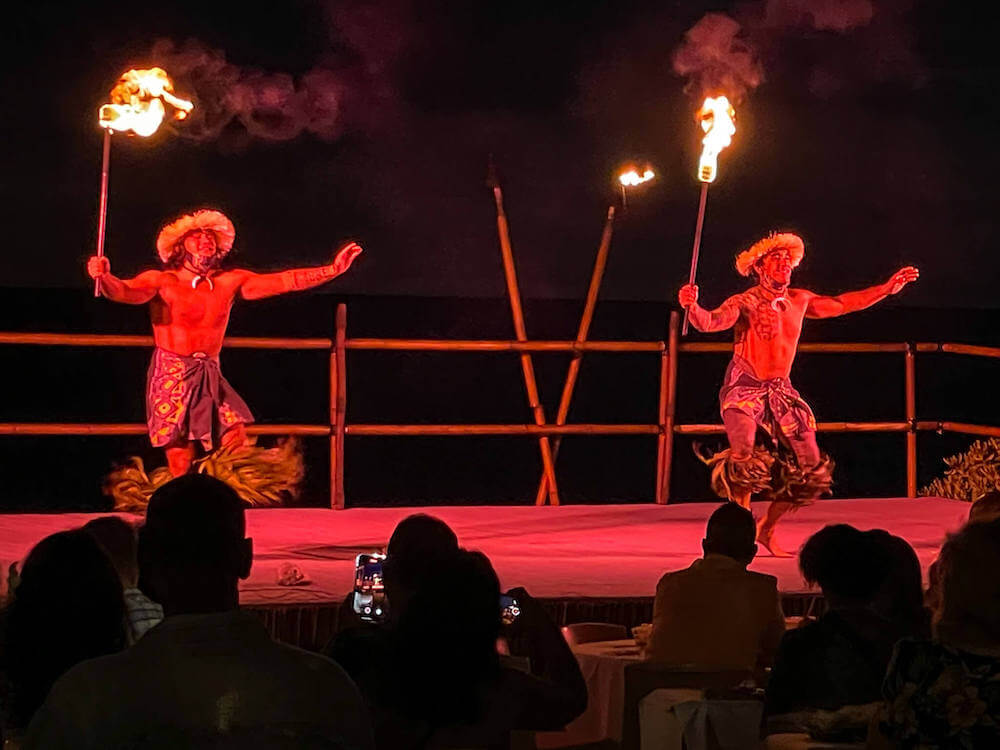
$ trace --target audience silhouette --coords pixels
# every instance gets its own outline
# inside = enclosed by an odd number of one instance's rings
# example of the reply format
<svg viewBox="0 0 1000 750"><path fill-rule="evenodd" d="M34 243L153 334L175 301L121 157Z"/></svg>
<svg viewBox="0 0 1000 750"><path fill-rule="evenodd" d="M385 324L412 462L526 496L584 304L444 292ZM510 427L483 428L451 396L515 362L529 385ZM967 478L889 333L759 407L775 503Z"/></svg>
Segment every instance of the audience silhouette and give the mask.
<svg viewBox="0 0 1000 750"><path fill-rule="evenodd" d="M73 666L85 660L119 651L125 644L123 595L117 574L103 551L87 533L77 530L56 533L40 541L26 557L13 600L3 613L2 656L2 669L8 683L6 728L17 731L27 726L56 680Z"/></svg>
<svg viewBox="0 0 1000 750"><path fill-rule="evenodd" d="M272 641L257 616L239 611L237 582L250 574L253 541L245 537L244 504L227 484L202 474L180 476L158 489L150 501L137 546L142 589L163 606L165 619L126 651L79 664L58 680L30 725L24 741L24 748L191 747L372 748L371 725L358 691L340 667L324 657ZM113 579L119 597L120 585Z"/></svg>

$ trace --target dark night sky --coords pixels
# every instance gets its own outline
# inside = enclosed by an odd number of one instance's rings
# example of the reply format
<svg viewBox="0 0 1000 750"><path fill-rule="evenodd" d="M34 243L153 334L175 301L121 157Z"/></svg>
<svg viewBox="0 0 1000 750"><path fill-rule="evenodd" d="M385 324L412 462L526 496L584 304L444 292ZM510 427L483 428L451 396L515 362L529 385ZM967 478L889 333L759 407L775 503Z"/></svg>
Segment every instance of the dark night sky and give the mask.
<svg viewBox="0 0 1000 750"><path fill-rule="evenodd" d="M660 300L670 298L686 273L697 200L695 99L671 70L671 52L705 11L745 12L763 3L641 2L469 2L456 0L374 3L292 0L280 3L170 1L131 11L127 3L23 3L4 10L3 203L6 221L3 286L78 287L95 232L100 143L95 111L123 70L162 62L149 54L157 40L172 40L175 50L217 50L246 77L251 69L300 77L319 67L330 71L339 107L334 131L274 141L234 120L216 138L199 140L164 129L150 140L115 136L107 250L118 273L131 274L152 262L155 230L176 212L205 203L221 207L235 220L240 261L258 270L324 262L339 239L359 237L368 251L340 288L350 293L485 296L503 295L491 197L484 183L488 154L494 154L505 190L522 286L526 297L582 297L616 168L630 156L649 160L662 174L620 223L603 293L606 298ZM730 257L771 227L798 229L808 241L798 283L829 292L880 281L904 262L920 265L925 275L904 300L910 306L997 306L993 287L1000 267L994 237L997 114L993 31L961 3L875 0L872 22L842 34L795 26L759 37L766 80L739 105L737 141L721 158L721 177L711 192L699 279L708 304L739 287Z"/></svg>

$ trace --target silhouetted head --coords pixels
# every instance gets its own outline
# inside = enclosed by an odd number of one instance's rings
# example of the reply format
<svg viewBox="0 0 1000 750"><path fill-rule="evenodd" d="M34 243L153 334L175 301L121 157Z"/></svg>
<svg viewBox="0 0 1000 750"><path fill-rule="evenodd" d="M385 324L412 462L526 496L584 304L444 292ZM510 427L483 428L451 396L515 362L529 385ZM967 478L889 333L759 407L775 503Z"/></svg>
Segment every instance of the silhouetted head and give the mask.
<svg viewBox="0 0 1000 750"><path fill-rule="evenodd" d="M481 707L477 688L496 676L499 665L496 643L501 627L500 588L498 578L487 557L483 553L458 550L426 574L400 614L395 632L395 661L400 671L398 689L393 689L397 703L402 703L407 713L438 723L474 720Z"/></svg>
<svg viewBox="0 0 1000 750"><path fill-rule="evenodd" d="M383 571L386 593L392 612L397 612L406 605L406 601L420 585L423 579L437 571L438 567L457 553L459 548L456 534L448 525L439 519L426 514L415 514L406 518L397 525L388 542L386 559L383 564Z"/></svg>
<svg viewBox="0 0 1000 750"><path fill-rule="evenodd" d="M123 588L135 588L138 584L137 539L134 525L117 516L104 516L86 523L81 529L95 539L108 556L119 575Z"/></svg>
<svg viewBox="0 0 1000 750"><path fill-rule="evenodd" d="M238 580L249 576L252 559L252 540L245 538L245 504L231 487L218 479L202 474L189 474L172 480L158 489L150 499L145 522L139 533L139 558L142 586L146 594L163 606L166 615L223 611L238 608Z"/></svg>
<svg viewBox="0 0 1000 750"><path fill-rule="evenodd" d="M12 685L11 708L13 726L24 727L45 698L55 680L80 661L119 651L125 645L123 592L119 577L107 556L92 537L81 530L55 533L40 541L27 556L11 603L5 613L2 653L3 667Z"/></svg>
<svg viewBox="0 0 1000 750"><path fill-rule="evenodd" d="M800 553L800 570L809 584L818 584L831 607L867 605L878 591L889 572L890 556L884 545L873 537L847 524L827 525L808 539Z"/></svg>
<svg viewBox="0 0 1000 750"><path fill-rule="evenodd" d="M929 614L924 606L924 594L919 560L912 546L904 539L882 530L872 530L864 533L884 549L888 564L888 573L870 605L876 612L899 625L915 637L928 637Z"/></svg>
<svg viewBox="0 0 1000 750"><path fill-rule="evenodd" d="M948 539L942 548L939 560L941 604L934 617L935 635L944 642L957 647L995 651L1000 648L1000 576L996 575L1000 567L1000 520L970 524Z"/></svg>
<svg viewBox="0 0 1000 750"><path fill-rule="evenodd" d="M727 556L747 565L753 560L757 551L755 540L756 529L754 520L750 511L731 501L719 506L710 516L702 546L705 554L718 554Z"/></svg>
<svg viewBox="0 0 1000 750"><path fill-rule="evenodd" d="M970 523L989 522L995 520L1000 519L1000 490L995 490L986 494L970 506L968 521Z"/></svg>

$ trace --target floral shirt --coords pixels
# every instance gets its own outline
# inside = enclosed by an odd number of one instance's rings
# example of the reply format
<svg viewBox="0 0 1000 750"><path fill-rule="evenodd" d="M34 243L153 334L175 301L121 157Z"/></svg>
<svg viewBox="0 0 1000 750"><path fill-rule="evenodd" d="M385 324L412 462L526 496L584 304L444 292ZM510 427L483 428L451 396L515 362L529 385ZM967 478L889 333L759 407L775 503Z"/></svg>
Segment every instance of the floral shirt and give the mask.
<svg viewBox="0 0 1000 750"><path fill-rule="evenodd" d="M960 750L1000 747L1000 659L958 650L934 641L904 640L898 643L887 673L883 689L886 702L884 719L880 724L880 731L902 748L946 748Z"/></svg>

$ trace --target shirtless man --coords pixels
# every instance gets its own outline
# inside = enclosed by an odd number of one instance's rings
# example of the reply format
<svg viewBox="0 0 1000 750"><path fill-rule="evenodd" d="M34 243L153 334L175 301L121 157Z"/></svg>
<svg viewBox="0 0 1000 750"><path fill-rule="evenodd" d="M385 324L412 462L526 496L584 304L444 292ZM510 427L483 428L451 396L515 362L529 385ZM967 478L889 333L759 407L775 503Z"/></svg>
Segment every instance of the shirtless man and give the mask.
<svg viewBox="0 0 1000 750"><path fill-rule="evenodd" d="M111 275L108 257L92 256L87 263L88 275L99 280L102 294L113 301L136 305L150 303L155 347L147 379L147 424L152 445L165 448L169 470L174 477L187 473L193 461L196 440L208 451L217 443L228 446L246 443L245 425L254 421L251 412L219 370L219 355L235 298L253 300L318 286L344 273L363 248L352 242L342 247L330 265L263 274L241 269L221 269L221 263L233 246L236 232L230 220L218 210L200 209L161 228L156 248L164 270L147 270L128 280Z"/></svg>
<svg viewBox="0 0 1000 750"><path fill-rule="evenodd" d="M742 276L753 275L757 283L745 292L732 296L712 312L698 305L698 285L688 284L679 290L679 301L698 330L709 333L735 327L734 353L720 392L720 409L730 448L707 461L712 467L713 491L749 509L751 494L766 493L773 499L759 524L757 540L777 556L789 556L774 541L774 527L780 517L791 509L814 500L831 487L832 461L820 452L815 438L816 423L811 409L792 386L789 377L804 319L833 317L862 310L897 292L920 276L917 268L908 266L897 271L887 282L859 291L829 297L790 287L791 273L804 256L803 240L793 233L780 233L767 236L736 257L736 268ZM766 431L774 443L794 453L794 461L784 462L780 488L772 486L772 467L775 457L755 444L758 427Z"/></svg>

